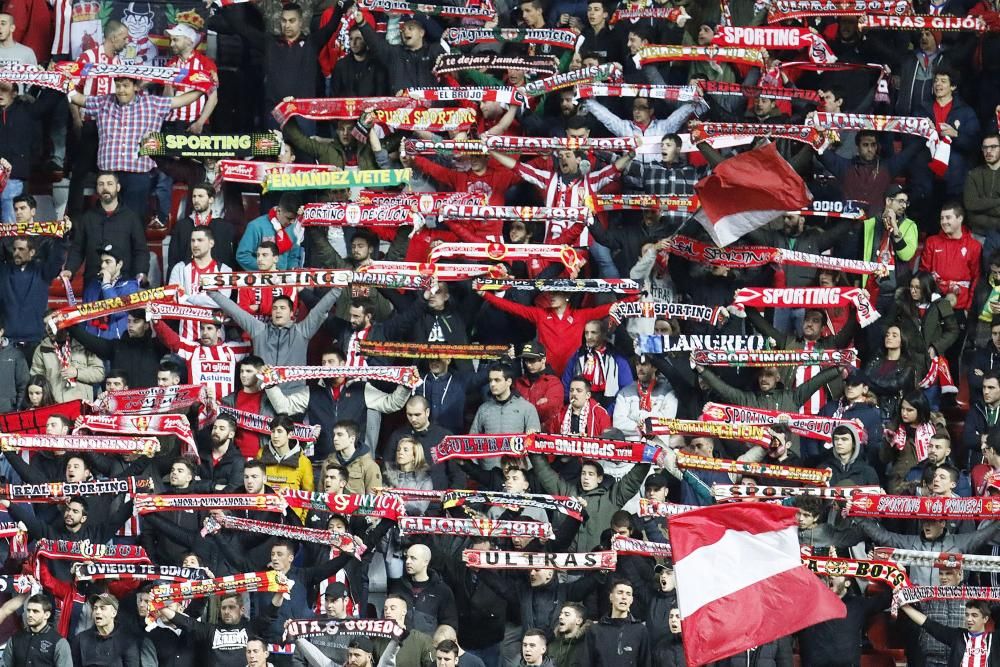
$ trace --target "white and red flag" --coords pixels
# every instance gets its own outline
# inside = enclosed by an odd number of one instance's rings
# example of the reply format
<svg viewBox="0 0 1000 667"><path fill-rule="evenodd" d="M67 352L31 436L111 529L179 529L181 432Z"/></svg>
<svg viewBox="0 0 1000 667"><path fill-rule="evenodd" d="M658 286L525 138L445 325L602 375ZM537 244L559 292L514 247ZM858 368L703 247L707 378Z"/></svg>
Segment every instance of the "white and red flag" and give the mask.
<svg viewBox="0 0 1000 667"><path fill-rule="evenodd" d="M688 664L703 665L767 643L823 621L846 617L846 608L838 597L801 563L795 508L759 503L711 506L672 516L668 520L669 540L674 558L678 606L682 621L682 636Z"/></svg>
<svg viewBox="0 0 1000 667"><path fill-rule="evenodd" d="M786 212L801 209L813 200L803 180L778 153L774 143L761 147L724 160L718 164L713 173L701 179L695 186L701 205L696 217L719 247L724 247Z"/></svg>

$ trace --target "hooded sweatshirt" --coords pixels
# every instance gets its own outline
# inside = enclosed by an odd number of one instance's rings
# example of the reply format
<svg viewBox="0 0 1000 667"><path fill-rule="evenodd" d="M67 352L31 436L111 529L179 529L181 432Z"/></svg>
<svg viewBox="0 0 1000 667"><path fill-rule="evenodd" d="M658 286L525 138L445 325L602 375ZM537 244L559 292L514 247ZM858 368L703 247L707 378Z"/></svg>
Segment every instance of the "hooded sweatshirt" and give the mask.
<svg viewBox="0 0 1000 667"><path fill-rule="evenodd" d="M842 462L832 449L829 457L822 466L831 469L832 474L829 482L830 486L843 485L849 483L853 485L880 485L877 472L860 457L861 450L856 433L851 428L852 442L852 449L850 457L846 463Z"/></svg>

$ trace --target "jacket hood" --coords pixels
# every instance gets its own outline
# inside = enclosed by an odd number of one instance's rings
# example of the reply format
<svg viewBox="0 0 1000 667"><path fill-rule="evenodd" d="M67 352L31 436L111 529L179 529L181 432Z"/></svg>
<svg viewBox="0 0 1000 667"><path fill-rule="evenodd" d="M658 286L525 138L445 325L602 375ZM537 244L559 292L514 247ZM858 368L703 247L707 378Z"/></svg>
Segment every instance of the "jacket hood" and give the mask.
<svg viewBox="0 0 1000 667"><path fill-rule="evenodd" d="M288 452L283 456L279 456L274 450L270 443L264 449L261 460L265 465L279 465L292 468L297 468L301 451L299 445L290 448Z"/></svg>
<svg viewBox="0 0 1000 667"><path fill-rule="evenodd" d="M370 449L367 444L358 444L353 455L347 460L343 459L340 453L336 453L337 460L343 465L348 465L366 454L370 454Z"/></svg>
<svg viewBox="0 0 1000 667"><path fill-rule="evenodd" d="M577 629L563 635L555 633L556 637L566 643L574 642L583 638L591 624L591 621L587 620Z"/></svg>

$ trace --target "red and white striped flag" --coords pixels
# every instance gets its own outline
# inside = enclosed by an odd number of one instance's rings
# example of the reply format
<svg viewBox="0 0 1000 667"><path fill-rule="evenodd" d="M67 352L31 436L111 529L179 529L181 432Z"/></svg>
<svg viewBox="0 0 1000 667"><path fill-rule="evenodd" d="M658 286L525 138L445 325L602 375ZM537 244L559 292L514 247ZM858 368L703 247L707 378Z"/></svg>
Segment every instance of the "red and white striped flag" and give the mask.
<svg viewBox="0 0 1000 667"><path fill-rule="evenodd" d="M847 616L845 605L801 561L795 508L759 503L711 506L672 516L668 519L669 540L674 558L678 606L682 621L682 636L688 664L703 665L772 641L823 621Z"/></svg>

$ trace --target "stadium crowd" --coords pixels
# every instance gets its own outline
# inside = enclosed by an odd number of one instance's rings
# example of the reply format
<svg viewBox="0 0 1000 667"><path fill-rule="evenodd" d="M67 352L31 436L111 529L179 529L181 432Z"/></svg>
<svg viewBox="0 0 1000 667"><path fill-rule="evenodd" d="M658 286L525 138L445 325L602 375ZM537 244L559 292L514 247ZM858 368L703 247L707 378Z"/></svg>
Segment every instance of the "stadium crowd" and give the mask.
<svg viewBox="0 0 1000 667"><path fill-rule="evenodd" d="M40 84L39 64L54 72L68 63L59 2L8 0L0 16L0 432L0 533L2 666L111 667L385 667L610 667L687 665L666 516L767 491L796 509L802 554L844 604L848 615L746 649L717 666L1000 665L993 627L1000 603L1000 540L996 509L931 518L854 510L859 497L984 498L1000 494L1000 41L997 0L822 2L531 0L462 3L212 1L167 27L171 67L211 79L200 87L128 70L129 27L105 17L100 39L82 52L68 91ZM397 188L265 189L271 175L240 181L219 158L139 151L151 132L166 136L263 135L278 140L266 168L405 175L405 193L451 193L427 207ZM727 164L772 147L782 168L755 174L773 193L807 186L812 198L782 213L744 183L722 195L695 185L727 174ZM865 561L893 561L893 550L931 554L906 569L906 588L980 586L985 596L923 598L890 615L896 583L866 575ZM393 122L393 98L408 88L433 111L468 110L471 122ZM804 27L802 41L766 50L733 32L740 26ZM721 251L713 252L723 226L764 208L771 212ZM69 192L48 221L37 211L64 177ZM450 203L488 208L465 219L439 214ZM341 210L340 222L309 220L310 209ZM332 100L317 113L289 110L310 99ZM88 75L87 65L123 66L116 76ZM809 303L810 287L846 297ZM244 272L268 272L275 280L262 288ZM700 205L732 215L695 218ZM310 286L287 277L310 269ZM751 632L730 617L725 632ZM539 151L523 138L553 139ZM754 555L732 553L735 570ZM911 23L876 22L897 13Z"/></svg>

